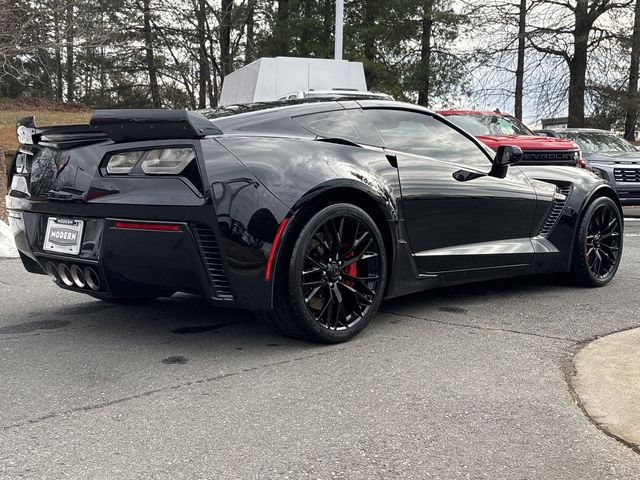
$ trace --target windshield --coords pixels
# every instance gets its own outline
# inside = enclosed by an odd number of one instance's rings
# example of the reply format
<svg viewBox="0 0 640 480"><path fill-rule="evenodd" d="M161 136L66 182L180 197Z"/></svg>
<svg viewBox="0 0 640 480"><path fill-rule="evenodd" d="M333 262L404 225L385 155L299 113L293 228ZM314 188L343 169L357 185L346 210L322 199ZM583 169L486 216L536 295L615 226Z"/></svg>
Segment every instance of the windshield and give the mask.
<svg viewBox="0 0 640 480"><path fill-rule="evenodd" d="M473 135L532 135L534 134L523 124L514 117L500 115L482 114L456 114L445 117L450 121Z"/></svg>
<svg viewBox="0 0 640 480"><path fill-rule="evenodd" d="M566 138L576 141L583 152L591 153L600 152L631 152L636 151L634 147L630 143L614 134L607 132L568 132L563 134Z"/></svg>

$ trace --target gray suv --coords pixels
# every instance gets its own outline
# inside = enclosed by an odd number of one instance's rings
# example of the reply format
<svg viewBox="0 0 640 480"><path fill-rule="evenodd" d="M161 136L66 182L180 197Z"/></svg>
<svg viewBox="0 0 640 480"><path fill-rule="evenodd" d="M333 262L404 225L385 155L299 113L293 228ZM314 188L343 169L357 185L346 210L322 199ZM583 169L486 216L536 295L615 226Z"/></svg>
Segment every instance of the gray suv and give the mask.
<svg viewBox="0 0 640 480"><path fill-rule="evenodd" d="M640 151L637 147L610 131L595 129L574 128L570 129L549 130L549 129L535 131L540 135L570 139L576 142L580 147L584 157L595 174L602 177L615 187L619 196L621 203L625 205L640 205Z"/></svg>

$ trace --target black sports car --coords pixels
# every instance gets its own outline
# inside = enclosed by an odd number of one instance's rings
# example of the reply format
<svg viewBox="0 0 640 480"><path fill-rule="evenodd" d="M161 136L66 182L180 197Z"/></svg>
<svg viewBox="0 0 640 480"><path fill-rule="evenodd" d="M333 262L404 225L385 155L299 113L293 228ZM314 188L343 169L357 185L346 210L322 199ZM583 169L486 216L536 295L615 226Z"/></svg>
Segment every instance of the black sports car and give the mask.
<svg viewBox="0 0 640 480"><path fill-rule="evenodd" d="M613 278L620 262L623 240L620 201L611 186L591 173L570 167L515 167L522 153L517 147L500 147L496 154L444 118L414 105L389 101L344 98L338 101L293 101L244 107L224 112L192 112L157 110L96 111L89 125L36 127L32 116L17 124L21 146L9 174L8 213L25 269L34 273L47 273L60 287L114 302L144 301L180 291L205 295L212 303L254 309L273 328L287 335L323 342L344 342L365 329L383 299L440 286L537 273L568 272L586 286L603 286Z"/></svg>

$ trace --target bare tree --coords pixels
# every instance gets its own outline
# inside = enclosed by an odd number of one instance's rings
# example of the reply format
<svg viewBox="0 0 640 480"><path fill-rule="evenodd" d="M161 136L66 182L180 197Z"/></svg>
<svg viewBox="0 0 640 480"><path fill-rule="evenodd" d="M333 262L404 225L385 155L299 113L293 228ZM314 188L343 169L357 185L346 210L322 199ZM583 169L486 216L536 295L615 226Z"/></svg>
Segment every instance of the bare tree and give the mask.
<svg viewBox="0 0 640 480"><path fill-rule="evenodd" d="M533 0L534 9L530 18L530 26L529 39L533 47L538 51L545 54L560 57L565 61L569 71L568 94L568 126L573 127L585 127L585 98L587 71L589 56L604 41L613 37L613 33L596 23L610 12L630 6L632 0Z"/></svg>
<svg viewBox="0 0 640 480"><path fill-rule="evenodd" d="M143 15L143 32L145 48L145 57L149 80L149 86L152 99L153 108L162 108L161 99L157 73L157 67L155 59L153 36L151 21L151 11L150 0L142 0L141 8Z"/></svg>
<svg viewBox="0 0 640 480"><path fill-rule="evenodd" d="M640 57L640 0L636 0L634 11L634 24L632 36L631 55L629 73L629 78L627 96L627 106L625 120L625 133L624 135L627 140L634 141L635 139L636 124L638 120L638 113L640 109L640 100L638 92L638 84Z"/></svg>

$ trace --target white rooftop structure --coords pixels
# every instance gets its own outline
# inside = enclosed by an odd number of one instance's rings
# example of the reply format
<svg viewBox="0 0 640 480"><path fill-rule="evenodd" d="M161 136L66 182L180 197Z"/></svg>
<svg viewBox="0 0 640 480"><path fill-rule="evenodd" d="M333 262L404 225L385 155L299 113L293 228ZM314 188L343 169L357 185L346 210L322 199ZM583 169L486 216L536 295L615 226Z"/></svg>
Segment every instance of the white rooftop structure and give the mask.
<svg viewBox="0 0 640 480"><path fill-rule="evenodd" d="M367 87L362 63L343 60L289 57L280 57L270 58L266 57L257 60L237 70L225 77L221 94L220 106L276 100L297 92L342 90L367 91Z"/></svg>

